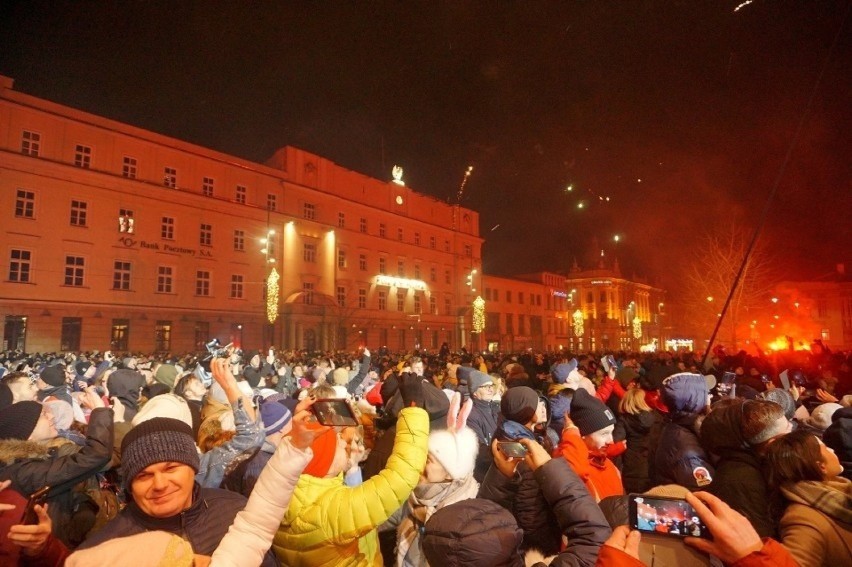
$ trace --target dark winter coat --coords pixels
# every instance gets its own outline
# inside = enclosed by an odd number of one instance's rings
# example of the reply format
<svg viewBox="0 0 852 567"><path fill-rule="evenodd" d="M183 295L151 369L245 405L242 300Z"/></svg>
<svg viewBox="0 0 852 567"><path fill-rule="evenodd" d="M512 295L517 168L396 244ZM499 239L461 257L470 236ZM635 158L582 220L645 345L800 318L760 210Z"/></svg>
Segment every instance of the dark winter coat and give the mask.
<svg viewBox="0 0 852 567"><path fill-rule="evenodd" d="M102 470L109 463L113 448L113 411L108 408L97 408L91 413L85 445L81 447L73 445L73 452L69 453L61 448L51 447L43 443L15 440L0 440L0 480L12 479L11 488L26 497L45 486L51 487L47 501L55 535L67 546L73 548L79 544L94 523L94 515L89 515L89 522L71 521L80 506L81 498L86 499L85 495L74 489L77 484Z"/></svg>
<svg viewBox="0 0 852 567"><path fill-rule="evenodd" d="M715 475L708 491L714 494L740 513L747 517L761 537L777 537L777 521L773 519L771 509L781 509L781 502L773 503L763 475L760 461L745 441L741 432L742 409L739 404L716 408L702 422L700 438L703 445L715 458Z"/></svg>
<svg viewBox="0 0 852 567"><path fill-rule="evenodd" d="M132 500L117 516L81 545L80 550L94 547L108 540L156 530L166 531L178 535L190 543L194 553L211 556L227 532L238 512L243 509L247 501L242 495L222 489L201 488L196 482L193 489L193 501L191 507L179 514L169 518L155 518L145 514ZM268 566L279 565L273 553L267 552L261 565Z"/></svg>
<svg viewBox="0 0 852 567"><path fill-rule="evenodd" d="M644 411L637 414L618 414L618 418L613 435L614 439L625 439L628 445L622 456L622 481L626 493L643 493L651 487L649 455L652 454L651 445L652 441L651 430L662 422L663 416L658 411Z"/></svg>
<svg viewBox="0 0 852 567"><path fill-rule="evenodd" d="M834 450L837 455L844 470L842 474L847 479L852 480L852 408L843 408L834 412L832 419L832 423L825 431L822 437L825 444Z"/></svg>
<svg viewBox="0 0 852 567"><path fill-rule="evenodd" d="M466 423L468 427L476 433L480 446L475 465L474 476L478 482L482 482L493 460L490 447L493 436L497 428L500 415L500 406L498 402L490 402L473 398L473 405Z"/></svg>
<svg viewBox="0 0 852 567"><path fill-rule="evenodd" d="M664 424L654 452L652 475L652 485L673 484L678 484L693 490L706 490L709 484L713 481L715 472L708 455L699 441L694 428L694 424L697 416L693 415L671 420Z"/></svg>

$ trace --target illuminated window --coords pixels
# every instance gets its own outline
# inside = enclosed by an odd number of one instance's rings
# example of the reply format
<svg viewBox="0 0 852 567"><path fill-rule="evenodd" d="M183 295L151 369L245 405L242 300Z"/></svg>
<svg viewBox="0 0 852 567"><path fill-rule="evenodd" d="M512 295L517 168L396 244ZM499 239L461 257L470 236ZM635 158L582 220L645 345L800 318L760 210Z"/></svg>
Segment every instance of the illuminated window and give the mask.
<svg viewBox="0 0 852 567"><path fill-rule="evenodd" d="M135 233L135 225L134 214L132 210L122 208L119 211L119 232L131 234Z"/></svg>
<svg viewBox="0 0 852 567"><path fill-rule="evenodd" d="M15 210L15 217L21 218L34 219L35 192L19 189L18 189L16 193Z"/></svg>
<svg viewBox="0 0 852 567"><path fill-rule="evenodd" d="M383 275L387 274L386 273L386 258L380 256L379 261L379 273Z"/></svg>
<svg viewBox="0 0 852 567"><path fill-rule="evenodd" d="M245 204L247 197L247 188L242 185L237 185L235 191L235 201L239 204Z"/></svg>
<svg viewBox="0 0 852 567"><path fill-rule="evenodd" d="M130 319L113 319L111 329L111 338L110 345L114 350L121 351L128 351Z"/></svg>
<svg viewBox="0 0 852 567"><path fill-rule="evenodd" d="M245 232L242 230L234 230L234 236L233 240L234 244L234 251L245 251Z"/></svg>
<svg viewBox="0 0 852 567"><path fill-rule="evenodd" d="M122 172L123 177L131 179L135 179L137 176L137 162L136 158L125 156L123 157Z"/></svg>
<svg viewBox="0 0 852 567"><path fill-rule="evenodd" d="M303 252L303 259L305 262L316 263L316 245L312 243L304 243Z"/></svg>
<svg viewBox="0 0 852 567"><path fill-rule="evenodd" d="M305 304L312 305L314 302L314 284L311 282L303 282L303 301Z"/></svg>
<svg viewBox="0 0 852 567"><path fill-rule="evenodd" d="M199 244L202 246L208 247L212 246L212 225L202 223L200 226L199 240Z"/></svg>
<svg viewBox="0 0 852 567"><path fill-rule="evenodd" d="M169 266L158 266L157 289L157 293L172 293L173 287L173 268Z"/></svg>
<svg viewBox="0 0 852 567"><path fill-rule="evenodd" d="M346 252L343 250L338 250L338 258L337 260L338 264L338 268L343 269L345 269L347 266Z"/></svg>
<svg viewBox="0 0 852 567"><path fill-rule="evenodd" d="M80 345L82 330L82 318L78 317L62 317L60 344L60 350L67 351L76 351L80 350Z"/></svg>
<svg viewBox="0 0 852 567"><path fill-rule="evenodd" d="M421 298L420 296L415 294L413 298L414 304L414 313L421 313Z"/></svg>
<svg viewBox="0 0 852 567"><path fill-rule="evenodd" d="M316 208L315 204L311 203L304 203L303 208L303 218L310 220L316 220Z"/></svg>
<svg viewBox="0 0 852 567"><path fill-rule="evenodd" d="M177 186L177 172L176 168L166 167L164 169L164 186L175 189Z"/></svg>
<svg viewBox="0 0 852 567"><path fill-rule="evenodd" d="M270 193L267 196L267 210L272 211L277 211L277 195Z"/></svg>
<svg viewBox="0 0 852 567"><path fill-rule="evenodd" d="M64 286L82 287L84 282L85 262L85 258L78 256L72 256L69 255L65 257Z"/></svg>
<svg viewBox="0 0 852 567"><path fill-rule="evenodd" d="M359 268L362 272L367 270L367 258L365 254L360 254L359 257Z"/></svg>
<svg viewBox="0 0 852 567"><path fill-rule="evenodd" d="M358 307L361 309L366 309L367 297L367 290L362 288L358 290Z"/></svg>
<svg viewBox="0 0 852 567"><path fill-rule="evenodd" d="M230 291L229 297L233 299L244 299L244 276L236 274L231 276Z"/></svg>
<svg viewBox="0 0 852 567"><path fill-rule="evenodd" d="M214 196L214 183L215 185L214 179L207 177L203 177L202 186L202 194L205 196L210 197Z"/></svg>
<svg viewBox="0 0 852 567"><path fill-rule="evenodd" d="M70 217L70 224L73 226L83 227L87 226L87 204L85 201L71 200Z"/></svg>
<svg viewBox="0 0 852 567"><path fill-rule="evenodd" d="M171 321L166 321L160 320L156 322L154 333L154 351L163 352L171 350L171 336L172 326Z"/></svg>
<svg viewBox="0 0 852 567"><path fill-rule="evenodd" d="M23 283L29 283L31 280L31 263L32 255L30 250L12 249L10 253L9 275L8 278L10 282Z"/></svg>
<svg viewBox="0 0 852 567"><path fill-rule="evenodd" d="M196 276L196 296L201 296L206 297L210 296L210 292L211 278L209 271L205 271L199 270Z"/></svg>
<svg viewBox="0 0 852 567"><path fill-rule="evenodd" d="M404 311L406 294L407 292L401 289L397 289L397 311Z"/></svg>
<svg viewBox="0 0 852 567"><path fill-rule="evenodd" d="M21 149L21 153L35 157L39 156L40 152L40 144L41 138L40 134L33 132L24 130L22 134Z"/></svg>
<svg viewBox="0 0 852 567"><path fill-rule="evenodd" d="M89 168L91 165L91 156L92 152L91 147L83 145L75 145L75 158L74 162L75 166L83 168Z"/></svg>
<svg viewBox="0 0 852 567"><path fill-rule="evenodd" d="M114 263L113 283L112 290L130 291L131 263L126 261L116 260Z"/></svg>
<svg viewBox="0 0 852 567"><path fill-rule="evenodd" d="M175 223L174 218L170 217L162 217L161 222L161 239L174 240L174 227Z"/></svg>

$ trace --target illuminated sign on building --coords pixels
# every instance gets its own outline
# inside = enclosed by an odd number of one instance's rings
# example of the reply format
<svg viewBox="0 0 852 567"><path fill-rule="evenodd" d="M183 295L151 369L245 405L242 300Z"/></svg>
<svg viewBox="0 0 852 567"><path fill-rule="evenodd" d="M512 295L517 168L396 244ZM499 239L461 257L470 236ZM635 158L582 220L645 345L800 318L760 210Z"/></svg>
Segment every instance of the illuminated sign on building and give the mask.
<svg viewBox="0 0 852 567"><path fill-rule="evenodd" d="M613 281L609 280L592 280L590 283L593 285L611 285Z"/></svg>
<svg viewBox="0 0 852 567"><path fill-rule="evenodd" d="M377 275L375 278L375 285L394 287L408 288L416 290L425 291L427 287L426 283L421 280L409 279L383 275Z"/></svg>
<svg viewBox="0 0 852 567"><path fill-rule="evenodd" d="M561 291L551 290L551 295L557 297L563 298L567 298L568 293Z"/></svg>

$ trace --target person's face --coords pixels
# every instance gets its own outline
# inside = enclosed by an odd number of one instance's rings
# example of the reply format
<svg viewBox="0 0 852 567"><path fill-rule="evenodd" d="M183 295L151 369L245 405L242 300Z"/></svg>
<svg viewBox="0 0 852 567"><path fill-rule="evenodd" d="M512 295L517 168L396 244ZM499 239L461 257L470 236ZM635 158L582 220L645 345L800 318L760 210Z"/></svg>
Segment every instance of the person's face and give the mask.
<svg viewBox="0 0 852 567"><path fill-rule="evenodd" d="M150 465L137 474L131 484L131 492L134 500L141 510L149 516L157 518L167 518L172 517L187 509L192 503L192 496L195 474L194 470L186 464L175 462L161 462Z"/></svg>
<svg viewBox="0 0 852 567"><path fill-rule="evenodd" d="M835 453L833 449L827 446L821 440L820 442L821 461L820 466L823 471L825 481L836 478L842 473L844 469Z"/></svg>
<svg viewBox="0 0 852 567"><path fill-rule="evenodd" d="M598 452L603 450L604 448L613 443L613 437L614 425L610 425L605 428L594 432L583 437L583 439L590 451Z"/></svg>
<svg viewBox="0 0 852 567"><path fill-rule="evenodd" d="M252 357L250 361L250 365L255 367L259 367L261 362L259 353L257 354Z"/></svg>
<svg viewBox="0 0 852 567"><path fill-rule="evenodd" d="M446 482L450 480L450 476L446 469L429 453L422 478L427 482L432 484Z"/></svg>
<svg viewBox="0 0 852 567"><path fill-rule="evenodd" d="M326 478L330 478L348 470L349 460L349 455L347 443L339 432L337 438L337 445L335 455Z"/></svg>
<svg viewBox="0 0 852 567"><path fill-rule="evenodd" d="M414 362L411 366L411 371L417 375L419 376L423 376L424 372L424 366L422 361L417 361L419 362Z"/></svg>
<svg viewBox="0 0 852 567"><path fill-rule="evenodd" d="M35 427L27 440L34 441L46 441L55 438L58 434L53 421L53 417L48 406L43 406L42 411Z"/></svg>
<svg viewBox="0 0 852 567"><path fill-rule="evenodd" d="M9 386L13 396L13 403L21 401L34 401L36 400L39 388L36 383L25 377L22 377L10 383Z"/></svg>
<svg viewBox="0 0 852 567"><path fill-rule="evenodd" d="M185 378L191 381L185 391L189 394L195 397L200 399L205 395L207 391L203 384L197 377Z"/></svg>
<svg viewBox="0 0 852 567"><path fill-rule="evenodd" d="M293 373L294 377L299 378L303 377L304 373L304 368L300 365L298 365L293 368Z"/></svg>
<svg viewBox="0 0 852 567"><path fill-rule="evenodd" d="M491 384L487 384L480 387L475 391L473 395L475 399L487 401L491 401L495 394L495 387L493 383Z"/></svg>

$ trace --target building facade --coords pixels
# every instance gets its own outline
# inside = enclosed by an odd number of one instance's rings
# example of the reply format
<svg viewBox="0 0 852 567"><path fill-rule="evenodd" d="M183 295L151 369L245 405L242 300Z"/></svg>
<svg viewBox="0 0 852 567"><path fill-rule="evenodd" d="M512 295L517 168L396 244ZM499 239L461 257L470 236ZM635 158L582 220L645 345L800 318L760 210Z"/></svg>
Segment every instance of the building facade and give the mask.
<svg viewBox="0 0 852 567"><path fill-rule="evenodd" d="M11 79L0 76L0 209L3 269L0 315L4 324L3 347L30 351L91 350L180 352L199 349L212 338L250 348L265 346L314 349L349 349L361 344L399 349L465 346L471 340L472 294L468 276L482 267L478 213L419 194L404 185L398 170L391 182L370 178L300 149L283 147L262 165L16 92Z"/></svg>

